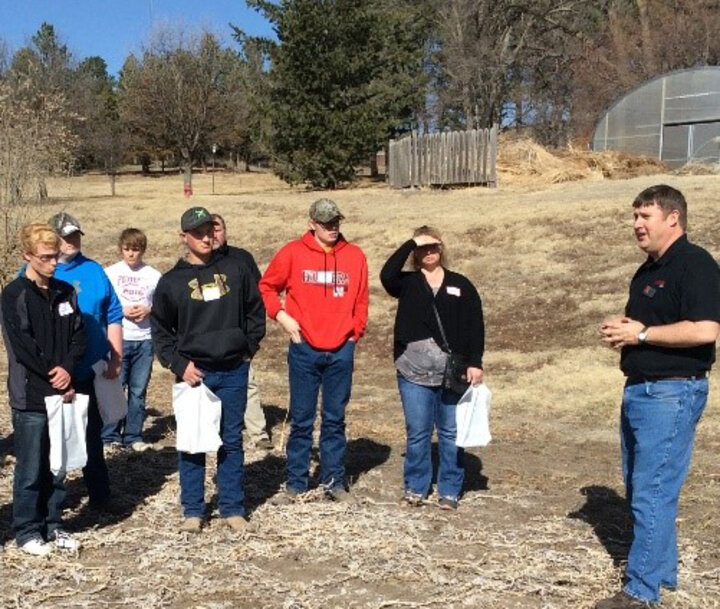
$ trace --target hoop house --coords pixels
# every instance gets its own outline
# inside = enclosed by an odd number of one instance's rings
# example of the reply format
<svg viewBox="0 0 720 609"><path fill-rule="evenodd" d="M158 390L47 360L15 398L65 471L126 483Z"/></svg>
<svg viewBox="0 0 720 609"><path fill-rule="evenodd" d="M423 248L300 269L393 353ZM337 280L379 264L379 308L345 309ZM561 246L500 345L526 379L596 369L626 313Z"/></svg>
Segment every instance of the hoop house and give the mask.
<svg viewBox="0 0 720 609"><path fill-rule="evenodd" d="M630 153L658 158L671 167L678 167L690 162L720 163L720 67L702 67L671 72L657 77L641 85L623 96L610 107L597 124L593 139L593 150L620 150Z"/></svg>

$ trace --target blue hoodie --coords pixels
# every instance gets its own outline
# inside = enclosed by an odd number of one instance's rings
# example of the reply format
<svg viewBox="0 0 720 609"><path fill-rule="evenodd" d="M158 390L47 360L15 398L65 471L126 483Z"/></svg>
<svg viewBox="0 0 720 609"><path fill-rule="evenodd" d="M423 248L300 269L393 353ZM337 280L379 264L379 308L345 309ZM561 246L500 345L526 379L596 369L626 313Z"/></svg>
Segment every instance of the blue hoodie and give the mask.
<svg viewBox="0 0 720 609"><path fill-rule="evenodd" d="M54 277L70 284L75 288L79 307L84 321L87 344L85 354L76 368L74 376L79 382L95 377L91 366L100 359L106 359L110 348L106 332L108 324L122 324L123 313L121 304L112 285L100 264L78 253L70 262L57 264Z"/></svg>

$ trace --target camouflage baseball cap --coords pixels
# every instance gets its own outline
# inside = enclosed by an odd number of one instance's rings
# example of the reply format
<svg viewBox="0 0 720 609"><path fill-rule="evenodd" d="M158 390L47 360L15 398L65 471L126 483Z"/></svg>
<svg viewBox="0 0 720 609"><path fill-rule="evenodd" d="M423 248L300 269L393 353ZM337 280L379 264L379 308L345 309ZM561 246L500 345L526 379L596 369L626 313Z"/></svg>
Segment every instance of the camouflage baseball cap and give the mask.
<svg viewBox="0 0 720 609"><path fill-rule="evenodd" d="M82 235L84 235L79 221L73 216L66 212L61 212L54 215L49 219L48 223L59 237L65 237L73 233L78 232Z"/></svg>
<svg viewBox="0 0 720 609"><path fill-rule="evenodd" d="M184 232L190 231L204 224L213 222L213 219L210 213L203 207L191 207L184 212L181 217L181 230Z"/></svg>
<svg viewBox="0 0 720 609"><path fill-rule="evenodd" d="M309 215L311 219L317 222L326 223L336 219L343 220L344 218L337 205L334 201L326 198L322 198L313 202L309 210Z"/></svg>

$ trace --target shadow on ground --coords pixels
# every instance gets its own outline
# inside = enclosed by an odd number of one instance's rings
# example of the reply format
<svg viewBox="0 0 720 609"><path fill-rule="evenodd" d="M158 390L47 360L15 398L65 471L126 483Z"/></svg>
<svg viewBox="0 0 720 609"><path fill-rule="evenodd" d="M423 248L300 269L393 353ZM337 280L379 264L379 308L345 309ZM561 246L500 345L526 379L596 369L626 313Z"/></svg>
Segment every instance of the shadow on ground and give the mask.
<svg viewBox="0 0 720 609"><path fill-rule="evenodd" d="M465 477L463 485L463 492L485 490L489 490L489 478L482 473L483 464L480 458L466 450L464 455L465 465ZM432 485L437 485L437 477L439 461L437 441L432 443L432 460L433 466Z"/></svg>
<svg viewBox="0 0 720 609"><path fill-rule="evenodd" d="M613 560L615 565L618 566L627 559L632 537L632 525L631 516L625 498L621 496L614 490L604 486L593 485L584 487L580 491L586 498L586 503L576 511L569 513L568 518L581 520L591 525L597 537Z"/></svg>

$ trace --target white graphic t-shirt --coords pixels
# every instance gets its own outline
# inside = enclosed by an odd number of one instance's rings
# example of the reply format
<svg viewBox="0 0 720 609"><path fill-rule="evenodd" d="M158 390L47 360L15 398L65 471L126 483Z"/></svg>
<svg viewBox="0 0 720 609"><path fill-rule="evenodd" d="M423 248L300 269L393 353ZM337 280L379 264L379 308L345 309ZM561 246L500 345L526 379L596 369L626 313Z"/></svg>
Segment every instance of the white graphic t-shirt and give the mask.
<svg viewBox="0 0 720 609"><path fill-rule="evenodd" d="M151 306L154 292L161 275L159 271L148 265L144 264L136 270L131 269L123 260L106 268L105 270L120 300L123 307L139 304L146 306ZM148 317L137 323L123 316L123 339L130 341L151 340L150 318Z"/></svg>

